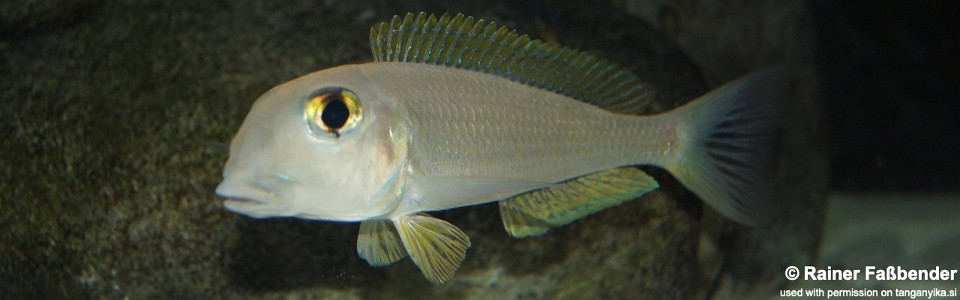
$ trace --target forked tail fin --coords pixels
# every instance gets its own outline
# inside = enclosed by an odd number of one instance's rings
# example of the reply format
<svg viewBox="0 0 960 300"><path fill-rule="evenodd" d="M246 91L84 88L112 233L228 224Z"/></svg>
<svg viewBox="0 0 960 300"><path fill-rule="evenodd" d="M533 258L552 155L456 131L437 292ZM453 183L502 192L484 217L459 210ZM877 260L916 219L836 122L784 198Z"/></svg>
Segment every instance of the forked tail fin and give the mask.
<svg viewBox="0 0 960 300"><path fill-rule="evenodd" d="M757 226L769 223L772 217L772 179L773 149L776 133L776 107L790 84L786 67L774 67L752 73L719 87L671 113L678 114L680 121L680 153L664 165L682 184L724 215L743 224Z"/></svg>

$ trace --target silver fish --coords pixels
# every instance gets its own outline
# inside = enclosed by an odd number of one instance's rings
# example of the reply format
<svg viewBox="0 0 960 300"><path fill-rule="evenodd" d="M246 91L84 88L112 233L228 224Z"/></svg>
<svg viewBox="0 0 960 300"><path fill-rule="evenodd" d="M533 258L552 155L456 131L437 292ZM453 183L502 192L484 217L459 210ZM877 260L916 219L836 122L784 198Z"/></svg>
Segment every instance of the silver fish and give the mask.
<svg viewBox="0 0 960 300"><path fill-rule="evenodd" d="M361 222L357 247L359 255L375 266L386 266L409 255L430 282L441 283L452 278L470 245L469 238L454 225L422 213L498 201L506 230L516 238L537 235L658 188L658 182L635 166L650 165L665 168L686 187L727 217L750 226L769 222L770 189L768 172L773 131L773 93L780 85L783 71L775 68L757 72L727 84L670 112L646 117L631 114L655 97L649 88L632 73L589 54L536 40L486 21L462 16L420 14L397 17L370 30L374 62L323 69L275 87L258 98L232 142L222 181L216 190L229 210L256 218L282 217Z"/></svg>

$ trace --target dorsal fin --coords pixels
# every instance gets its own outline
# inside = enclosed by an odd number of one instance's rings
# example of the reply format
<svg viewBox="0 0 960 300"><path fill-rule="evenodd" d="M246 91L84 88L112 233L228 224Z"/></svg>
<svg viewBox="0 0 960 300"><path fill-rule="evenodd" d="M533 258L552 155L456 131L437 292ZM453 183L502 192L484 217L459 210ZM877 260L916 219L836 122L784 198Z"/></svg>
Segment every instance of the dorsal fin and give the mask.
<svg viewBox="0 0 960 300"><path fill-rule="evenodd" d="M653 90L631 72L615 64L598 58L590 54L551 43L529 38L505 27L483 20L479 20L459 14L453 17L447 14L438 17L424 13L417 14L409 13L404 17L396 16L389 22L385 22L371 28L370 43L375 61L386 62L404 62L433 64L487 73L550 91L592 104L610 111L624 113L637 113L653 100Z"/></svg>

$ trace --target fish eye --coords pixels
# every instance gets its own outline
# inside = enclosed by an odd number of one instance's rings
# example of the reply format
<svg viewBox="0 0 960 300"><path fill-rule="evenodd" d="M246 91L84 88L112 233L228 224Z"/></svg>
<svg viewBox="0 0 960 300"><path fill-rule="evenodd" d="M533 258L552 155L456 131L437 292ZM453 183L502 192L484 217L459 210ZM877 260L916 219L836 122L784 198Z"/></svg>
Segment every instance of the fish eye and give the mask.
<svg viewBox="0 0 960 300"><path fill-rule="evenodd" d="M340 87L327 87L319 90L306 102L304 112L304 118L311 132L316 135L327 134L336 137L340 137L341 133L348 131L356 126L362 117L362 107L357 95L348 89Z"/></svg>

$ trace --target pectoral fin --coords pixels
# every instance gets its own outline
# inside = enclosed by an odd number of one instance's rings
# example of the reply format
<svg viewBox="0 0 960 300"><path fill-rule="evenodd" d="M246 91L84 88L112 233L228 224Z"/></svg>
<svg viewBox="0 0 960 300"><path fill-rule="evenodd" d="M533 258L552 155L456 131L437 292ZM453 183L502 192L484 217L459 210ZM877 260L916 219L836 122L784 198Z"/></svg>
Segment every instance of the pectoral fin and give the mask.
<svg viewBox="0 0 960 300"><path fill-rule="evenodd" d="M384 266L389 265L407 256L399 235L392 227L388 220L371 220L361 222L357 245L358 254L372 266Z"/></svg>
<svg viewBox="0 0 960 300"><path fill-rule="evenodd" d="M445 221L422 214L404 216L394 220L394 224L398 231L402 242L414 263L420 268L427 280L433 283L441 283L452 278L455 272L459 267L465 256L467 248L471 245L468 237L455 226Z"/></svg>
<svg viewBox="0 0 960 300"><path fill-rule="evenodd" d="M622 167L603 171L580 177L552 186L518 195L514 197L500 202L500 211L505 228L514 238L520 238L544 234L552 227L564 225L588 215L638 197L657 188L658 184L654 179L641 170L633 167Z"/></svg>

